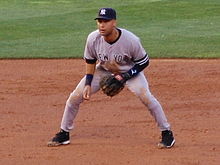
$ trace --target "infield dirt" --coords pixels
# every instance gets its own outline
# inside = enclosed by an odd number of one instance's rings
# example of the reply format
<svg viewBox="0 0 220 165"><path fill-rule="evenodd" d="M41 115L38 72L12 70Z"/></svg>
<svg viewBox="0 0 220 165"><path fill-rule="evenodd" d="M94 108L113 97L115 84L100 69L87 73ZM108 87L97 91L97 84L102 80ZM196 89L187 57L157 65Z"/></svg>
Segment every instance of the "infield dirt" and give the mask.
<svg viewBox="0 0 220 165"><path fill-rule="evenodd" d="M0 60L0 133L0 164L3 165L57 165L65 164L84 165L219 165L220 159L220 63L220 59L204 60L189 59L185 60L181 59L152 59L149 66L145 71L152 92L161 103L170 122L176 139L176 145L171 149L158 149L156 144L159 142L160 132L149 112L139 100L130 92L126 88L118 95L112 98L107 97L100 92L92 96L91 100L83 102L75 122L75 128L71 134L71 145L52 148L46 146L48 140L52 138L59 129L65 103L70 93L75 87L84 74L84 62L80 59L57 59L51 60L37 59L35 60Z"/></svg>

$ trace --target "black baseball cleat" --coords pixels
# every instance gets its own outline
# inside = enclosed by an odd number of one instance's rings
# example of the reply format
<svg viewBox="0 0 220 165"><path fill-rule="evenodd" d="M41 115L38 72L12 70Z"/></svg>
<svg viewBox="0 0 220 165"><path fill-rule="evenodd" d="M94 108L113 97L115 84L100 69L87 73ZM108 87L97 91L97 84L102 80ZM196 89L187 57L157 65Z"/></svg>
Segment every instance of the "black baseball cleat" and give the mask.
<svg viewBox="0 0 220 165"><path fill-rule="evenodd" d="M162 149L163 148L171 148L175 143L175 139L174 139L172 131L168 130L164 130L166 131L162 131L161 136L162 136L162 140L161 141L158 145L158 147Z"/></svg>
<svg viewBox="0 0 220 165"><path fill-rule="evenodd" d="M70 141L69 132L63 131L65 130L60 130L60 132L59 132L55 135L56 136L52 138L52 140L47 143L47 146L50 147L55 147L61 145L66 145L70 143Z"/></svg>

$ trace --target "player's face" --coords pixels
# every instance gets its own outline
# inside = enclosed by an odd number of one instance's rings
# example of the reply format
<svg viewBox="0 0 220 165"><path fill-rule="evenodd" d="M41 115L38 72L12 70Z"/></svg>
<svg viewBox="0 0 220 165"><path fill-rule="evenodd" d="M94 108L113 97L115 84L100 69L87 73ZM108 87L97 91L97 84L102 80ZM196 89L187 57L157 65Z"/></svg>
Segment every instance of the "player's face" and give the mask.
<svg viewBox="0 0 220 165"><path fill-rule="evenodd" d="M116 20L111 20L99 19L97 20L97 24L99 31L99 33L103 36L107 37L111 35L116 26Z"/></svg>

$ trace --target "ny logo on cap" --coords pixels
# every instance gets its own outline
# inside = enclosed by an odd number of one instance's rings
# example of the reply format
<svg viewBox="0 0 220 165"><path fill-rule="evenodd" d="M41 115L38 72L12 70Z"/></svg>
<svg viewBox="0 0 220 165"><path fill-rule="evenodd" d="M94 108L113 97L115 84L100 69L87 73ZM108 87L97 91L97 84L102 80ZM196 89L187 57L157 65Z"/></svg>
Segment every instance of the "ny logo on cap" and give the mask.
<svg viewBox="0 0 220 165"><path fill-rule="evenodd" d="M106 13L106 9L101 9L100 14L101 15L105 15Z"/></svg>

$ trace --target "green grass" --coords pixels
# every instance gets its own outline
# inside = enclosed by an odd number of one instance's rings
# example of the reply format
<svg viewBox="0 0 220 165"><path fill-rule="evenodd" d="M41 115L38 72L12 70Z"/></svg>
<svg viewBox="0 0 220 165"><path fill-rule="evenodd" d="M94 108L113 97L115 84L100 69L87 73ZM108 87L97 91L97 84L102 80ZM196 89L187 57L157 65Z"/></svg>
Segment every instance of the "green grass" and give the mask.
<svg viewBox="0 0 220 165"><path fill-rule="evenodd" d="M98 8L105 6L116 8L118 15L118 26L130 30L139 36L145 48L152 58L220 58L220 0L128 0L0 0L0 58L63 58L82 57L86 38L89 33L96 29L96 24L93 19L96 15Z"/></svg>

